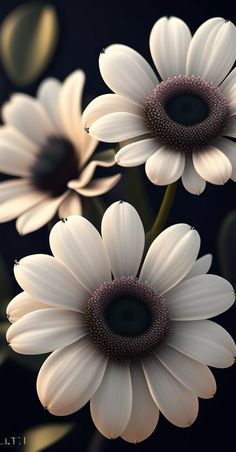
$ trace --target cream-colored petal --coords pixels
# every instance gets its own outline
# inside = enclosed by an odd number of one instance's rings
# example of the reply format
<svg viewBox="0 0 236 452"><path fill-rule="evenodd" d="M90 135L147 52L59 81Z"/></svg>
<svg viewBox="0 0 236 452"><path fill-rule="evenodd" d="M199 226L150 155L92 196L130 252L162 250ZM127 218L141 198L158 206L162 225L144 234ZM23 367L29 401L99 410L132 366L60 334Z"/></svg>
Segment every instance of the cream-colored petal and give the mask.
<svg viewBox="0 0 236 452"><path fill-rule="evenodd" d="M170 332L165 341L168 345L192 358L205 364L214 367L223 368L231 366L234 363L236 354L236 349L234 341L224 328L217 324L209 320L201 320L197 321L182 321L172 322Z"/></svg>
<svg viewBox="0 0 236 452"><path fill-rule="evenodd" d="M131 167L138 166L146 162L148 158L155 153L160 146L159 142L154 138L142 139L144 140L134 142L124 146L118 151L115 157L118 165L125 167Z"/></svg>
<svg viewBox="0 0 236 452"><path fill-rule="evenodd" d="M172 375L182 384L199 397L204 398L212 398L216 391L216 383L214 377L212 373L207 366L196 361L177 351L165 344L163 344L157 348L155 355Z"/></svg>
<svg viewBox="0 0 236 452"><path fill-rule="evenodd" d="M20 235L24 235L39 229L46 224L53 218L57 211L59 206L67 195L66 193L56 198L49 198L45 199L40 202L35 206L31 208L26 212L19 216L16 222L16 227Z"/></svg>
<svg viewBox="0 0 236 452"><path fill-rule="evenodd" d="M231 137L236 138L236 115L234 115L229 118L228 123L223 133L223 135L228 136L226 137Z"/></svg>
<svg viewBox="0 0 236 452"><path fill-rule="evenodd" d="M236 181L236 143L230 140L223 137L222 137L217 140L214 143L217 149L224 153L229 160L232 166L232 170L231 179L235 181Z"/></svg>
<svg viewBox="0 0 236 452"><path fill-rule="evenodd" d="M226 98L229 104L233 99L235 97L236 83L236 68L234 68L228 75L220 85L219 88L223 94Z"/></svg>
<svg viewBox="0 0 236 452"><path fill-rule="evenodd" d="M115 277L130 276L136 276L139 268L143 253L144 248L145 236L144 229L140 218L136 210L127 202L118 201L112 204L106 211L103 217L101 228L103 241L109 256L110 261L113 274Z"/></svg>
<svg viewBox="0 0 236 452"><path fill-rule="evenodd" d="M68 268L55 258L51 256L42 254L37 254L25 257L18 262L14 267L14 271L15 277L19 285L31 296L44 303L64 309L83 312L85 303L89 297L89 293L68 269Z"/></svg>
<svg viewBox="0 0 236 452"><path fill-rule="evenodd" d="M30 296L25 292L21 292L21 293L15 296L10 302L7 307L6 312L8 319L11 323L15 322L26 314L38 310L52 308L52 306L50 306L45 303L40 302L34 298Z"/></svg>
<svg viewBox="0 0 236 452"><path fill-rule="evenodd" d="M232 172L232 166L228 158L220 150L213 146L209 146L208 149L196 152L193 153L193 164L196 170L200 176L208 182L218 185L222 185L228 181L231 176Z"/></svg>
<svg viewBox="0 0 236 452"><path fill-rule="evenodd" d="M61 87L62 85L60 81L52 77L48 77L41 82L37 91L37 97L40 102L46 111L50 119L58 134L61 135L63 134L62 122L61 121L59 109L59 98Z"/></svg>
<svg viewBox="0 0 236 452"><path fill-rule="evenodd" d="M75 192L71 192L64 200L60 205L58 211L58 215L60 219L65 218L68 216L73 215L82 215L82 205L80 196L76 193Z"/></svg>
<svg viewBox="0 0 236 452"><path fill-rule="evenodd" d="M187 275L194 263L198 254L200 246L200 237L196 230L185 224L176 224L166 229L154 240L147 253L140 275L140 279L143 281L149 281L157 289L160 294L163 294L169 290L182 280Z"/></svg>
<svg viewBox="0 0 236 452"><path fill-rule="evenodd" d="M77 341L87 334L83 324L82 315L69 310L55 309L41 309L27 314L20 318L18 321L11 325L7 332L6 338L12 349L17 352L23 354L31 355L51 352L62 347L65 347Z"/></svg>
<svg viewBox="0 0 236 452"><path fill-rule="evenodd" d="M120 363L110 360L108 363L103 379L98 389L92 398L90 406L91 410L91 414L96 427L103 435L110 439L116 438L122 434L126 427L130 418L132 406L132 386L129 365L127 364Z"/></svg>
<svg viewBox="0 0 236 452"><path fill-rule="evenodd" d="M14 127L18 130L30 140L37 145L42 146L45 142L45 141L49 136L54 135L55 131L44 109L39 101L27 95L23 94L15 94L12 98L8 106L7 113L5 116L7 123Z"/></svg>
<svg viewBox="0 0 236 452"><path fill-rule="evenodd" d="M127 112L139 115L141 115L142 109L138 105L119 95L115 94L106 94L98 97L93 100L86 108L83 113L82 117L82 121L85 128L89 127L98 119L108 114L116 112Z"/></svg>
<svg viewBox="0 0 236 452"><path fill-rule="evenodd" d="M102 152L96 153L96 159L94 155L94 159L88 163L85 167L81 172L79 176L79 179L75 180L69 182L68 185L75 184L76 188L81 188L86 187L93 177L95 170L99 167L110 167L114 166L116 162L114 157L104 160L101 159L102 156L106 156L106 152L107 153L111 152L109 151L110 150Z"/></svg>
<svg viewBox="0 0 236 452"><path fill-rule="evenodd" d="M195 394L180 383L155 356L151 356L143 362L143 367L148 386L154 401L157 405L164 416L173 424L179 427L188 427L192 425L196 418L198 413L198 399Z"/></svg>
<svg viewBox="0 0 236 452"><path fill-rule="evenodd" d="M78 189L76 182L71 182L67 185L76 191L81 195L86 197L90 197L99 196L109 191L118 183L121 178L121 174L116 175L97 179L94 179L85 186L87 187L79 188Z"/></svg>
<svg viewBox="0 0 236 452"><path fill-rule="evenodd" d="M191 38L191 32L185 22L178 18L172 16L171 18L163 17L156 22L151 30L150 39L150 49L152 57L157 69L163 80L166 80L167 78L186 74L186 62L187 54Z"/></svg>
<svg viewBox="0 0 236 452"><path fill-rule="evenodd" d="M235 301L234 291L232 285L227 280L216 275L206 274L204 275L199 275L183 281L171 290L165 294L165 298L168 305L169 312L172 320L198 320L213 317L229 309Z"/></svg>
<svg viewBox="0 0 236 452"><path fill-rule="evenodd" d="M187 59L187 75L193 75L200 76L217 86L226 76L234 63L236 55L236 29L233 23L224 19L225 18L215 17L204 22L198 29L194 35L190 44Z"/></svg>
<svg viewBox="0 0 236 452"><path fill-rule="evenodd" d="M32 191L32 187L27 179L12 179L0 183L0 203L4 203L6 201L21 195L25 195L30 192Z"/></svg>
<svg viewBox="0 0 236 452"><path fill-rule="evenodd" d="M0 171L7 174L18 176L26 177L30 175L30 170L35 161L35 145L27 141L28 140L23 138L17 130L9 126L5 126L0 129Z"/></svg>
<svg viewBox="0 0 236 452"><path fill-rule="evenodd" d="M102 117L93 123L89 129L89 133L97 139L102 141L110 143L114 143L125 140L145 134L149 132L142 117L132 113L122 112L118 112L114 113L111 113Z"/></svg>
<svg viewBox="0 0 236 452"><path fill-rule="evenodd" d="M121 437L128 442L136 444L148 438L152 434L156 427L159 419L159 410L153 400L149 391L143 371L140 364L135 365L131 365L132 396L132 409L130 418L125 430L122 434Z"/></svg>
<svg viewBox="0 0 236 452"><path fill-rule="evenodd" d="M136 61L137 64L147 73L149 77L152 81L154 85L158 84L158 79L155 73L150 65L143 56L132 48L128 46L121 44L112 44L105 49L106 52L112 52L116 53L117 52L121 52L125 53Z"/></svg>
<svg viewBox="0 0 236 452"><path fill-rule="evenodd" d="M183 185L188 192L192 194L199 195L205 190L206 185L206 181L198 174L193 165L192 157L186 157L185 160L185 166L184 171L182 177L182 181Z"/></svg>
<svg viewBox="0 0 236 452"><path fill-rule="evenodd" d="M65 416L73 413L81 408L87 403L99 386L103 377L106 366L107 359L102 355L98 351L90 342L86 337L77 342L53 353L47 358L40 370L37 381L37 390L39 398L43 406L51 413L58 416Z"/></svg>
<svg viewBox="0 0 236 452"><path fill-rule="evenodd" d="M93 225L86 219L80 216L71 216L67 218L67 221L59 221L52 229L50 235L50 243L51 249L56 258L63 262L78 279L91 292L100 286L103 282L111 280L111 273L109 261L100 235Z"/></svg>
<svg viewBox="0 0 236 452"><path fill-rule="evenodd" d="M9 199L4 201L0 206L0 223L3 222L9 221L13 219L27 211L42 202L48 198L48 195L42 192L36 191L33 187L28 186L26 190L21 190L25 193L17 194L13 197Z"/></svg>
<svg viewBox="0 0 236 452"><path fill-rule="evenodd" d="M212 256L211 254L207 254L203 256L195 261L191 269L187 275L186 275L185 279L189 279L191 278L199 275L208 273L212 263Z"/></svg>
<svg viewBox="0 0 236 452"><path fill-rule="evenodd" d="M168 185L174 182L179 179L182 175L184 170L185 162L185 156L183 152L178 151L174 151L170 149L166 148L166 146L161 146L156 152L151 155L146 162L145 169L147 176L152 183L156 185Z"/></svg>
<svg viewBox="0 0 236 452"><path fill-rule="evenodd" d="M99 61L99 66L102 77L105 82L110 89L117 94L125 97L142 107L146 98L154 87L158 82L155 83L149 73L143 65L141 65L138 59L128 52L123 52L122 49L112 50L108 47L104 52L100 54Z"/></svg>

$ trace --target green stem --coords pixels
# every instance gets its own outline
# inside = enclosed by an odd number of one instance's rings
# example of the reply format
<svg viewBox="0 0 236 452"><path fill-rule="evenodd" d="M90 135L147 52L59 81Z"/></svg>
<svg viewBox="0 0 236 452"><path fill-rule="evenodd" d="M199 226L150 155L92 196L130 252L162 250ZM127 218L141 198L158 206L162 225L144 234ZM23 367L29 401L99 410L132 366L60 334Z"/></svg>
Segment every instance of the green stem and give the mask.
<svg viewBox="0 0 236 452"><path fill-rule="evenodd" d="M163 229L164 227L170 212L174 199L177 186L177 182L174 183L169 185L168 185L163 198L161 206L159 210L156 218L151 230L151 237L152 241L158 236Z"/></svg>

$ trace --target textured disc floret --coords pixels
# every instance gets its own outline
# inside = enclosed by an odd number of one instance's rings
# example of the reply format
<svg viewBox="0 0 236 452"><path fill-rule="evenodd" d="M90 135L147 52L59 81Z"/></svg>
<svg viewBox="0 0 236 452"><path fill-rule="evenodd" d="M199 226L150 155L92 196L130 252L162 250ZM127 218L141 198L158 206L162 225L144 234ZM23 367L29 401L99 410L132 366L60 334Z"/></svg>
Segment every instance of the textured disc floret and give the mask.
<svg viewBox="0 0 236 452"><path fill-rule="evenodd" d="M111 359L121 361L126 361L137 360L146 356L161 343L168 333L170 325L170 318L166 302L152 286L147 282L140 281L136 278L130 276L117 278L110 282L103 283L99 288L94 291L85 308L85 325L92 340L98 348L102 350Z"/></svg>
<svg viewBox="0 0 236 452"><path fill-rule="evenodd" d="M78 177L78 157L73 145L67 139L55 137L50 137L42 147L32 168L31 178L34 185L40 190L50 192L52 196L60 196L67 188L67 182Z"/></svg>
<svg viewBox="0 0 236 452"><path fill-rule="evenodd" d="M229 108L226 100L220 91L219 88L199 77L193 76L188 77L182 76L167 79L155 87L147 98L144 106L143 113L146 125L151 132L160 142L172 149L188 152L200 150L210 145L214 139L223 134L225 128L229 117Z"/></svg>

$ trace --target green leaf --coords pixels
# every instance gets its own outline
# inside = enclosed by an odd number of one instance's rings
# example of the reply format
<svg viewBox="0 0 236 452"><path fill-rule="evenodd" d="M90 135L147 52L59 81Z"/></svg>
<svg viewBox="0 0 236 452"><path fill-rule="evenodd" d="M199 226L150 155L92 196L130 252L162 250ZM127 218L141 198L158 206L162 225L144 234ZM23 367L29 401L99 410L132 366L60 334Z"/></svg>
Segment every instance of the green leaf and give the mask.
<svg viewBox="0 0 236 452"><path fill-rule="evenodd" d="M26 431L24 435L25 437L25 445L22 452L38 452L43 451L47 448L61 439L71 431L75 426L74 424L70 423L64 424L46 424L37 426Z"/></svg>
<svg viewBox="0 0 236 452"><path fill-rule="evenodd" d="M14 83L20 86L25 86L35 81L47 67L55 51L58 38L58 21L56 12L52 5L44 5L39 2L33 2L24 4L13 10L5 19L2 24L0 34L0 46L2 62L8 75Z"/></svg>
<svg viewBox="0 0 236 452"><path fill-rule="evenodd" d="M232 211L231 213L227 215L223 222L219 232L218 243L218 257L222 275L230 281L232 285L236 288L236 211Z"/></svg>

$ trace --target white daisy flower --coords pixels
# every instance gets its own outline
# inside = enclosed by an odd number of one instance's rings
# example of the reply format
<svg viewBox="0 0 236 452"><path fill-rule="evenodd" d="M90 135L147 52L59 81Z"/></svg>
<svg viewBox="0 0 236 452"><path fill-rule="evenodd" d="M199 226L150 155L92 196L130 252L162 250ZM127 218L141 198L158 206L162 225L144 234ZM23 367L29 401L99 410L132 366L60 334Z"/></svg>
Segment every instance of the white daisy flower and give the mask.
<svg viewBox="0 0 236 452"><path fill-rule="evenodd" d="M116 163L114 158L108 157L112 152L99 153L92 159L98 141L87 135L84 131L81 120L81 101L85 79L85 75L82 70L77 70L67 77L63 83L53 78L45 79L39 87L36 98L20 93L14 94L2 109L2 116L5 123L0 130L0 172L19 177L0 184L0 222L5 222L17 218L16 225L19 234L25 234L31 232L43 226L59 211L59 217L82 213L81 196L89 197L100 195L110 190L120 179L120 174L113 176L94 179L94 172L98 166L109 167Z"/></svg>
<svg viewBox="0 0 236 452"><path fill-rule="evenodd" d="M230 335L219 325L207 319L228 309L234 302L234 292L231 284L219 276L206 274L211 263L211 256L207 255L196 260L200 245L200 237L196 230L186 224L173 225L160 234L152 244L139 271L144 248L145 235L142 223L135 209L128 203L116 202L107 209L102 220L102 237L89 221L79 216L70 216L57 223L50 233L50 244L54 257L40 254L26 257L15 265L15 277L24 291L13 299L8 306L7 314L12 324L7 333L7 340L15 351L24 354L33 354L53 352L42 365L37 381L37 390L41 402L52 414L60 416L68 415L80 409L90 400L91 414L96 427L105 437L114 438L119 436L130 442L139 442L148 437L157 426L160 411L173 424L180 427L190 426L198 415L198 398L212 398L216 390L215 380L208 366L224 368L233 365L236 352L236 347Z"/></svg>
<svg viewBox="0 0 236 452"><path fill-rule="evenodd" d="M87 131L96 138L106 142L132 141L121 143L122 148L116 155L117 164L126 167L138 166L146 162L146 173L151 182L157 185L168 185L182 177L183 186L191 193L198 194L203 192L207 181L213 184L224 184L230 177L236 182L236 145L226 137L236 137L236 69L229 73L236 56L236 29L234 24L219 17L208 20L200 26L193 37L187 25L177 17L163 17L156 22L150 34L150 49L153 61L162 80L161 83L151 67L141 55L131 48L120 44L111 45L101 53L99 61L101 75L106 84L116 94L108 94L100 96L91 102L83 114L83 122Z"/></svg>

